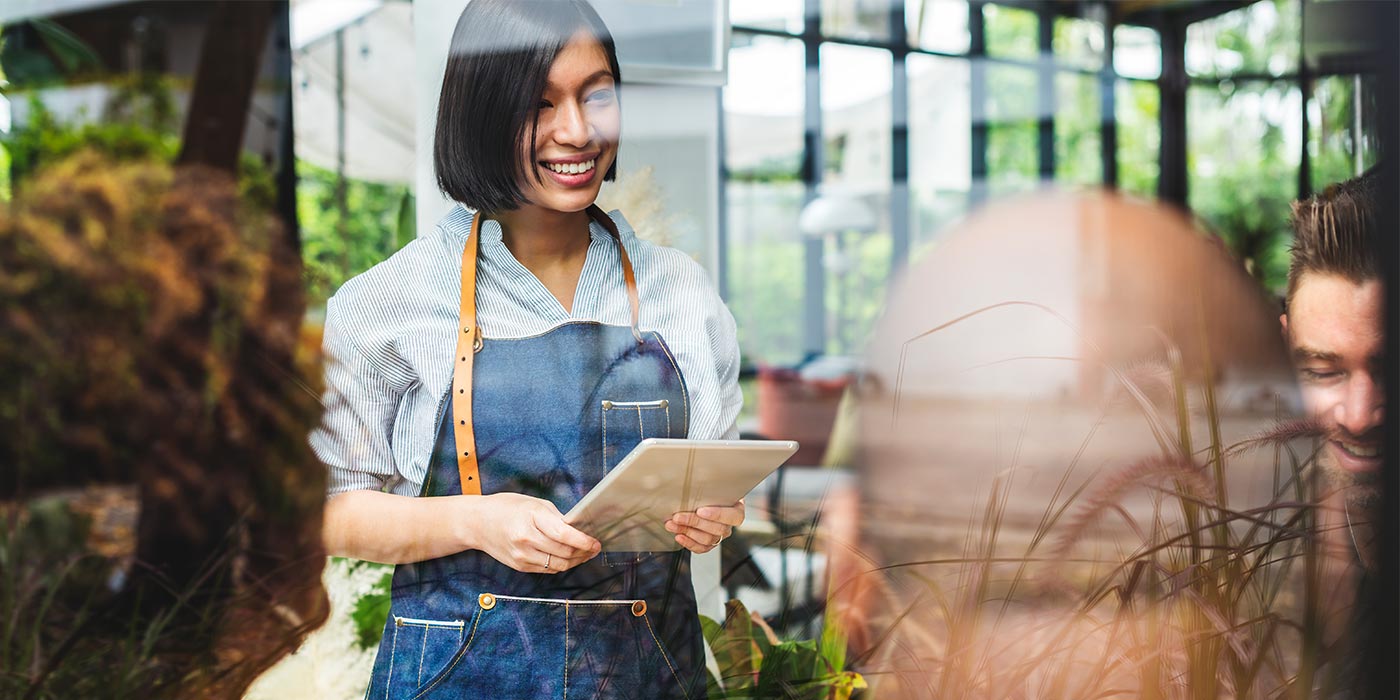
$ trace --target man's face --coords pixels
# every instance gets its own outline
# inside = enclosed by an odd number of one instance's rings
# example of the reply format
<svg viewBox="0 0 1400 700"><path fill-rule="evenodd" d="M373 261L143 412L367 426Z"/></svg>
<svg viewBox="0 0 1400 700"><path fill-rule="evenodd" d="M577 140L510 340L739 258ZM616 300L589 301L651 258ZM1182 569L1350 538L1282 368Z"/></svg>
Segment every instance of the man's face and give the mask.
<svg viewBox="0 0 1400 700"><path fill-rule="evenodd" d="M1383 351L1383 295L1380 281L1375 279L1357 283L1336 275L1304 272L1282 320L1300 380L1304 401L1310 414L1322 422L1328 442L1319 462L1335 487L1348 489L1348 501L1371 504L1379 497L1379 472L1382 461L1382 426L1385 403L1382 369Z"/></svg>

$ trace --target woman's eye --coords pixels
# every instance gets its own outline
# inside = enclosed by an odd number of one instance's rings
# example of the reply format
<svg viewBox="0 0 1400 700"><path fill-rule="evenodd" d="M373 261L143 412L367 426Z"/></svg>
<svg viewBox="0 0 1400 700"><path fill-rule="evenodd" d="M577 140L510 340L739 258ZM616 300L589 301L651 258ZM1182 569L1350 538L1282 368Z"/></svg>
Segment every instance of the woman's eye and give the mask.
<svg viewBox="0 0 1400 700"><path fill-rule="evenodd" d="M549 108L553 106L549 101L542 100L537 104L537 109L541 110Z"/></svg>
<svg viewBox="0 0 1400 700"><path fill-rule="evenodd" d="M613 90L600 90L589 95L588 100L595 103L602 104L612 101L615 94Z"/></svg>

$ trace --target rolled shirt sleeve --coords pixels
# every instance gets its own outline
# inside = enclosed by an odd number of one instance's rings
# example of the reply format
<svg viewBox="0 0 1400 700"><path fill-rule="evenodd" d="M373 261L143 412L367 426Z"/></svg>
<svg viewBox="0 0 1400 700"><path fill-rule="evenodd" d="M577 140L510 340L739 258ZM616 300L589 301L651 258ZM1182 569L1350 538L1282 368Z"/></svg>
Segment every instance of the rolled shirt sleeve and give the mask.
<svg viewBox="0 0 1400 700"><path fill-rule="evenodd" d="M328 498L349 491L362 489L383 490L397 475L390 441L402 393L378 371L359 348L332 298L327 304L323 343L325 389L322 397L323 413L321 423L310 433L309 442L314 452L328 467Z"/></svg>

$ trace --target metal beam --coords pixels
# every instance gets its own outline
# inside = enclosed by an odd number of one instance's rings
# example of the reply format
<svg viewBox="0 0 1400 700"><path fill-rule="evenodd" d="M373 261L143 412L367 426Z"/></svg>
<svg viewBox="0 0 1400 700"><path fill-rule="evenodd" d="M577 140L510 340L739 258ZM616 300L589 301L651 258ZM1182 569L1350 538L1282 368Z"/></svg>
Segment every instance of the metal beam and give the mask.
<svg viewBox="0 0 1400 700"><path fill-rule="evenodd" d="M893 281L908 259L911 233L911 215L909 177L909 113L908 100L909 86L907 69L908 39L904 16L904 0L895 0L891 5L888 17L893 59L891 104L892 110L892 160L891 187L889 208L892 243L890 271L887 281Z"/></svg>
<svg viewBox="0 0 1400 700"><path fill-rule="evenodd" d="M980 0L970 0L969 5L969 16L968 25L970 38L969 49L969 92L971 123L971 139L970 146L971 184L969 192L968 210L974 209L986 200L988 195L988 170L987 155L988 143L986 57L985 26L982 9L985 3Z"/></svg>
<svg viewBox="0 0 1400 700"><path fill-rule="evenodd" d="M1162 73L1159 79L1160 97L1160 175L1158 185L1158 195L1161 200L1186 207L1188 199L1187 158L1187 84L1185 65L1185 24L1170 23L1160 28L1162 55Z"/></svg>
<svg viewBox="0 0 1400 700"><path fill-rule="evenodd" d="M1037 65L1038 153L1039 177L1043 184L1053 182L1056 173L1055 152L1055 125L1054 120L1057 109L1053 39L1054 15L1043 6L1037 10L1039 59Z"/></svg>
<svg viewBox="0 0 1400 700"><path fill-rule="evenodd" d="M824 170L820 81L820 0L805 0L803 41L805 60L804 147L802 166L802 177L805 187L804 204L816 198ZM804 239L803 348L805 353L823 353L826 345L825 270L823 263L823 240L819 238Z"/></svg>

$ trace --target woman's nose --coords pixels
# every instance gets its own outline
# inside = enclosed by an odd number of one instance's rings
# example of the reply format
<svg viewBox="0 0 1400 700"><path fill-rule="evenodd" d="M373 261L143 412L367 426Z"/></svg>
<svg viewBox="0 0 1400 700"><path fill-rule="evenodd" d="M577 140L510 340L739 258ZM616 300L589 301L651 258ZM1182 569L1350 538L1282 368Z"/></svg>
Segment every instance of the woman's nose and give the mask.
<svg viewBox="0 0 1400 700"><path fill-rule="evenodd" d="M559 106L555 111L555 119L552 137L557 143L573 147L582 148L588 145L591 140L591 129L582 106L575 102L570 101Z"/></svg>

